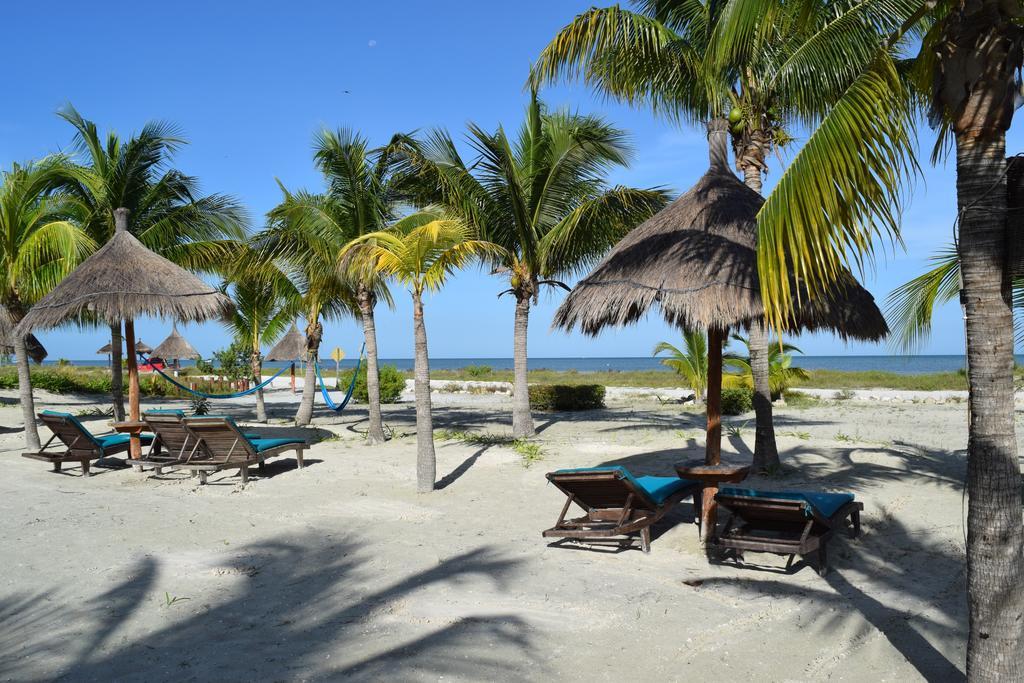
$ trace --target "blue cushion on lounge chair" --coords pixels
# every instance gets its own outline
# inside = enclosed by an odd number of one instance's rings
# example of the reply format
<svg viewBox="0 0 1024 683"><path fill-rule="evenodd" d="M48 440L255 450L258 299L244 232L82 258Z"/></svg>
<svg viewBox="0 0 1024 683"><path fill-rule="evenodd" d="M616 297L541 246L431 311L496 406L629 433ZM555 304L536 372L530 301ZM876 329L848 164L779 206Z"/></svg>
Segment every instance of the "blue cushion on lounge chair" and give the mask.
<svg viewBox="0 0 1024 683"><path fill-rule="evenodd" d="M848 493L836 493L793 491L782 492L778 491L763 491L751 489L734 487L723 487L719 489L719 494L734 496L742 496L758 498L773 498L789 500L796 500L804 502L815 509L822 516L828 518L835 514L842 506L854 500L854 494Z"/></svg>
<svg viewBox="0 0 1024 683"><path fill-rule="evenodd" d="M180 417L184 417L185 411L182 409L151 409L146 411L142 414L155 414L176 415Z"/></svg>
<svg viewBox="0 0 1024 683"><path fill-rule="evenodd" d="M91 439L91 440L96 446L101 445L98 439L82 424L78 418L70 413L66 412L50 410L43 410L42 413L43 414L67 418L72 423Z"/></svg>
<svg viewBox="0 0 1024 683"><path fill-rule="evenodd" d="M305 440L290 438L256 438L249 441L257 452L261 452L265 450L279 446L291 444L305 444Z"/></svg>
<svg viewBox="0 0 1024 683"><path fill-rule="evenodd" d="M130 438L130 434L118 433L105 435L95 437L96 439L104 449L124 444L128 442ZM141 434L140 437L141 444L146 445L151 444L154 438L152 434Z"/></svg>
<svg viewBox="0 0 1024 683"><path fill-rule="evenodd" d="M568 474L588 472L620 472L623 476L622 478L630 481L638 488L645 492L655 504L660 505L673 494L686 487L691 486L694 482L677 477L649 476L634 477L624 466L604 466L600 467L563 469L555 472L555 474Z"/></svg>

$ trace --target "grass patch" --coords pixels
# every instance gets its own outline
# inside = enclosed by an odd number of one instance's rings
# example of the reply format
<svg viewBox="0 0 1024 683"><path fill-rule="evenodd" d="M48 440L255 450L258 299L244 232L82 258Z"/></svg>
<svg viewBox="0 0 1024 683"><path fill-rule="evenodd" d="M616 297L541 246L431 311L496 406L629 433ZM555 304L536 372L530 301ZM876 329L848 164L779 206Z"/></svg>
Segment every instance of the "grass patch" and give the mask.
<svg viewBox="0 0 1024 683"><path fill-rule="evenodd" d="M820 405L821 401L817 397L798 391L789 390L783 393L783 397L788 407L799 408L811 408Z"/></svg>
<svg viewBox="0 0 1024 683"><path fill-rule="evenodd" d="M809 372L809 379L796 381L793 386L809 388L838 389L890 389L927 391L944 390L967 390L966 375L959 372L947 372L920 374L903 374L880 371L860 371L814 370Z"/></svg>
<svg viewBox="0 0 1024 683"><path fill-rule="evenodd" d="M544 451L540 444L524 439L517 439L509 435L489 433L475 433L463 431L445 430L436 430L435 438L446 441L459 441L470 445L487 446L508 446L520 455L523 466L528 467L544 458Z"/></svg>

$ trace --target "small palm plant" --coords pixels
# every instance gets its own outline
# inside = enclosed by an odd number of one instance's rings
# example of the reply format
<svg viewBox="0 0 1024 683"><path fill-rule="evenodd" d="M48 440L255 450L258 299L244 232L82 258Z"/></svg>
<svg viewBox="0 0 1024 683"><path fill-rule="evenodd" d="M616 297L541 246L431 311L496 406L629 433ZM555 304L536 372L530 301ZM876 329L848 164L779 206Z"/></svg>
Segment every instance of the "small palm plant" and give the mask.
<svg viewBox="0 0 1024 683"><path fill-rule="evenodd" d="M473 231L463 223L447 216L435 209L425 209L396 222L391 229L364 234L348 243L341 253L342 262L355 272L364 272L368 266L386 277L391 277L408 288L413 302L413 318L415 341L415 359L414 366L417 436L417 490L422 493L433 491L436 478L436 458L433 441L428 352L423 313L423 293L440 291L450 275L477 257L500 255L501 248L495 244L477 239Z"/></svg>
<svg viewBox="0 0 1024 683"><path fill-rule="evenodd" d="M670 355L660 360L662 364L670 368L685 379L689 387L695 391L695 402L699 404L703 401L708 382L708 356L706 338L704 332L697 330L691 330L684 333L685 352L668 342L662 341L653 350L652 355L656 356L664 352Z"/></svg>
<svg viewBox="0 0 1024 683"><path fill-rule="evenodd" d="M804 353L794 345L773 340L768 345L769 384L772 401L776 399L797 382L809 379L809 373L803 368L792 366L792 353ZM753 377L750 354L750 339L734 333L731 338L743 345L747 351L746 357L732 352L723 355L723 366L732 370L734 374L741 377L747 386L753 387Z"/></svg>

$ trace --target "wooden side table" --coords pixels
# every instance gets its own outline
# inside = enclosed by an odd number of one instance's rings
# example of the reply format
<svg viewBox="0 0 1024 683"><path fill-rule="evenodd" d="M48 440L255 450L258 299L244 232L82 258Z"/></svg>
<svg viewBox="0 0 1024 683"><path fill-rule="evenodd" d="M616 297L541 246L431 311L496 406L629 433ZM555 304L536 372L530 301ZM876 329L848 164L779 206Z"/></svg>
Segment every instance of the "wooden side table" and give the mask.
<svg viewBox="0 0 1024 683"><path fill-rule="evenodd" d="M675 464L675 469L679 477L701 483L702 487L701 495L700 532L701 543L706 546L713 540L717 523L717 505L715 498L721 483L738 483L742 481L749 475L750 465L744 466L722 463L715 465L707 465L704 460L694 460Z"/></svg>
<svg viewBox="0 0 1024 683"><path fill-rule="evenodd" d="M113 430L119 433L128 433L130 436L129 460L137 460L141 458L141 443L139 439L141 433L150 431L149 426L143 421L125 420L127 421L115 422L110 423Z"/></svg>

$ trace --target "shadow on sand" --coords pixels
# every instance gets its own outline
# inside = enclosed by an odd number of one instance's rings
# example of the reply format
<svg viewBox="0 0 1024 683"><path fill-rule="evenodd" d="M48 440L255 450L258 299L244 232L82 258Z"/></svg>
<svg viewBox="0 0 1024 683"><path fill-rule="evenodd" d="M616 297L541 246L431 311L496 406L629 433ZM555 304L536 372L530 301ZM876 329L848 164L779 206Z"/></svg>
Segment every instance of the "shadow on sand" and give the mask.
<svg viewBox="0 0 1024 683"><path fill-rule="evenodd" d="M490 581L502 588L516 563L485 547L449 559L428 570L389 578L381 588L380 573L366 566L356 538L328 542L312 536L267 541L224 553L222 562L188 567L196 586L222 579L227 587L192 598L165 593L184 569L163 567L160 560L150 555L136 561L106 591L82 604L59 604L59 587L44 587L38 593L8 595L0 600L0 678L123 681L182 680L402 680L456 676L479 680L497 680L516 671L542 673L526 623L512 614L480 614L429 619L401 618L404 602L433 585ZM143 612L160 612L154 627L138 627Z"/></svg>

